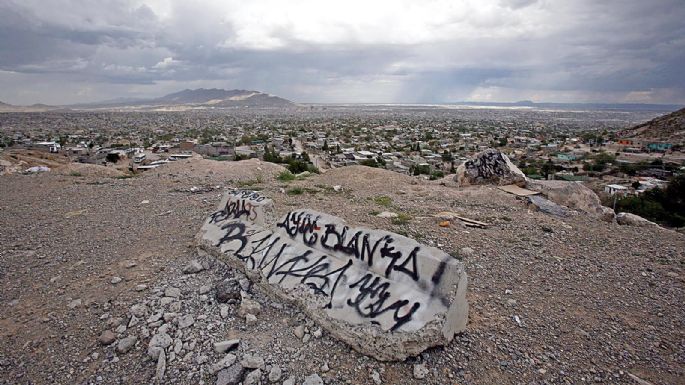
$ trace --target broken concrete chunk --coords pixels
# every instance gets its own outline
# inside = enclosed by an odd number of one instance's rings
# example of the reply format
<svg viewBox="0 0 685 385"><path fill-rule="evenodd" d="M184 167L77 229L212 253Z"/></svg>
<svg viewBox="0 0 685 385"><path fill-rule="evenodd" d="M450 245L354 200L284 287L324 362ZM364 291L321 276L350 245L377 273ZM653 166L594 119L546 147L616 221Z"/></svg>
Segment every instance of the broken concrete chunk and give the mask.
<svg viewBox="0 0 685 385"><path fill-rule="evenodd" d="M331 334L361 352L381 360L401 360L420 353L427 348L448 343L456 333L464 330L467 321L468 305L465 298L467 280L463 265L441 250L423 245L413 240L391 232L350 227L340 218L310 210L300 210L287 213L276 223L269 226L267 210L259 211L242 210L263 197L258 192L228 192L217 211L208 218L197 237L199 252L208 252L224 260L233 267L244 271L248 278L274 296L295 305ZM242 313L249 314L246 307ZM271 202L265 198L261 202Z"/></svg>

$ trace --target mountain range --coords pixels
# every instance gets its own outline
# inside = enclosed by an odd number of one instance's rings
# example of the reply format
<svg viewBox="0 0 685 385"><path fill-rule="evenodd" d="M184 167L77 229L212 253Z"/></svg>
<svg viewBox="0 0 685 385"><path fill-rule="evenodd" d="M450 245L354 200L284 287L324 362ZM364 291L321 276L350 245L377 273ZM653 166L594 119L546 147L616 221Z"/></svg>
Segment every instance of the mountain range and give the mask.
<svg viewBox="0 0 685 385"><path fill-rule="evenodd" d="M257 91L241 90L206 89L201 88L193 90L187 89L160 97L149 99L118 99L101 102L60 106L52 106L41 104L35 104L31 106L17 106L0 102L0 112L36 112L67 109L74 110L174 110L230 108L285 108L296 107L295 103L283 98Z"/></svg>
<svg viewBox="0 0 685 385"><path fill-rule="evenodd" d="M36 104L29 106L16 106L0 102L0 112L35 112L57 110L130 110L153 111L201 109L224 109L249 107L254 108L290 108L299 106L293 102L283 98L258 91L248 90L241 90L207 89L201 88L192 90L188 89L155 98L120 98L106 101L59 106L52 106L41 104ZM445 104L452 106L469 106L474 108L485 107L508 107L542 109L581 110L612 110L672 112L683 106L660 104L621 104L599 103L538 103L530 101L514 102L461 102ZM406 108L410 106L443 106L443 104L434 104L425 105L420 103L411 105L401 104L397 106ZM334 106L337 104L326 104L326 106Z"/></svg>

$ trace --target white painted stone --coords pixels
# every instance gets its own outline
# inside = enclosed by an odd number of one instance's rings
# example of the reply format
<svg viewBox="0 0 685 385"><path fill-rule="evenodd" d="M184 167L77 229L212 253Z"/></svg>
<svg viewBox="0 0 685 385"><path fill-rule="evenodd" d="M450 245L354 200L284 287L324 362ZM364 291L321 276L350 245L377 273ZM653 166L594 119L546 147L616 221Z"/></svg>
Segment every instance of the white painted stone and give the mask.
<svg viewBox="0 0 685 385"><path fill-rule="evenodd" d="M447 344L457 332L464 330L467 321L468 307L465 297L467 279L462 263L438 249L422 245L413 240L391 232L350 227L340 218L310 210L293 211L285 215L276 223L267 226L266 215L242 216L238 219L227 216L227 204L235 194L229 192L216 212L206 221L198 235L200 249L222 258L233 267L243 270L249 278L272 294L297 306L331 334L361 352L382 360L402 360L433 346ZM245 191L240 196L252 196Z"/></svg>

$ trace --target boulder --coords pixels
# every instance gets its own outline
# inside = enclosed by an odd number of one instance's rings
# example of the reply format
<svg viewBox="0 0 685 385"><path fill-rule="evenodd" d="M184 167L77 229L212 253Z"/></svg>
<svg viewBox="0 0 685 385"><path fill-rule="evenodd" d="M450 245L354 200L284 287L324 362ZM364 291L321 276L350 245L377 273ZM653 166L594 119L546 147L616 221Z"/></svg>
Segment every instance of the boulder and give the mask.
<svg viewBox="0 0 685 385"><path fill-rule="evenodd" d="M641 227L657 226L659 225L646 219L640 216L630 213L625 212L621 212L616 215L616 220L619 225L623 225Z"/></svg>
<svg viewBox="0 0 685 385"><path fill-rule="evenodd" d="M585 186L580 182L574 182L555 180L529 180L526 187L530 189L541 193L554 203L584 212L604 221L611 222L614 220L614 211L610 208L603 206L598 196L592 190Z"/></svg>
<svg viewBox="0 0 685 385"><path fill-rule="evenodd" d="M465 296L467 279L462 263L439 249L423 245L409 238L390 232L348 226L342 219L323 213L310 210L290 211L277 222L269 225L257 216L233 217L214 213L205 222L197 237L198 252L212 254L245 273L251 281L260 286L273 297L286 301L305 313L333 336L345 342L358 351L381 360L401 360L418 354L428 348L449 343L455 334L465 329L468 307ZM235 199L252 195L229 192L216 212L222 212Z"/></svg>
<svg viewBox="0 0 685 385"><path fill-rule="evenodd" d="M499 151L494 149L488 149L475 155L473 159L468 160L459 166L456 171L455 181L461 186L486 184L503 185L515 184L520 186L524 186L527 179L524 173L515 165L510 160L506 155Z"/></svg>

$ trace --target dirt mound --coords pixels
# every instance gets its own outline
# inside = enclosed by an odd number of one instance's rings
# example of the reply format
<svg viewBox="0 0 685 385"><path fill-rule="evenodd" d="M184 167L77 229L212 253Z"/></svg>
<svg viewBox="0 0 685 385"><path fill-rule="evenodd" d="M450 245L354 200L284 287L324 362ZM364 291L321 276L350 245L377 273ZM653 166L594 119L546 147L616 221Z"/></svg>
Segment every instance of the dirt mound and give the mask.
<svg viewBox="0 0 685 385"><path fill-rule="evenodd" d="M102 177L111 177L109 178L120 177L126 174L122 171L112 167L108 167L99 165L78 163L71 163L57 168L56 172L62 175L79 176Z"/></svg>
<svg viewBox="0 0 685 385"><path fill-rule="evenodd" d="M182 160L168 163L163 166L146 173L152 176L161 176L172 175L178 177L184 177L207 180L208 179L214 183L225 182L230 180L237 181L251 181L258 182L274 180L279 173L286 169L281 165L268 162L264 162L258 159L251 159L240 161L216 161L196 157L192 159Z"/></svg>
<svg viewBox="0 0 685 385"><path fill-rule="evenodd" d="M58 154L53 154L41 151L18 149L12 149L0 153L0 173L5 174L9 174L21 172L31 167L40 166L45 166L51 169L57 168L66 164L70 161L66 156Z"/></svg>

